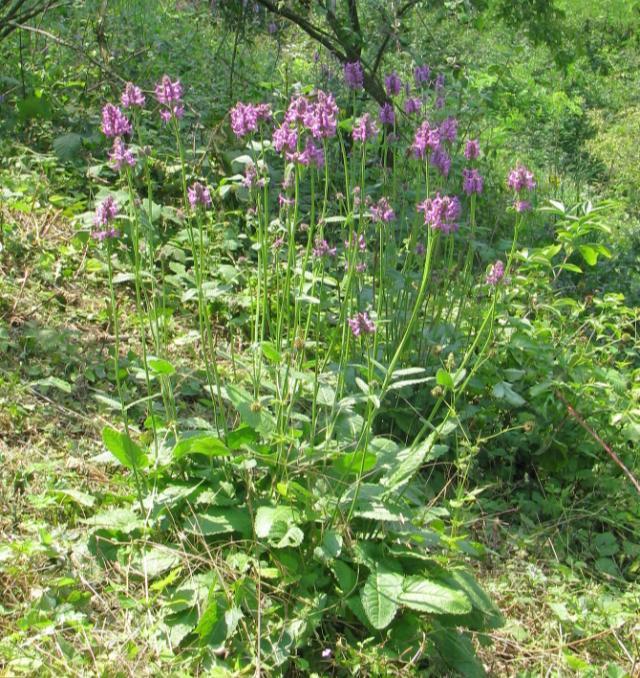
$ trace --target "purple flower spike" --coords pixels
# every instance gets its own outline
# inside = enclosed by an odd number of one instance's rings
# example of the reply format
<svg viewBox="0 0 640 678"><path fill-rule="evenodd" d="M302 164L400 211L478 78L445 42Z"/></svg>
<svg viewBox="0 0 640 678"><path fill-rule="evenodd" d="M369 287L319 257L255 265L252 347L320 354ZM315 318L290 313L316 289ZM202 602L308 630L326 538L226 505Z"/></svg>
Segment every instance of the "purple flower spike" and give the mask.
<svg viewBox="0 0 640 678"><path fill-rule="evenodd" d="M427 151L434 151L440 148L441 139L440 130L437 128L432 128L428 121L424 121L417 130L414 139L414 143L411 147L416 157L421 159L425 158Z"/></svg>
<svg viewBox="0 0 640 678"><path fill-rule="evenodd" d="M405 101L404 106L404 110L407 115L409 115L420 112L422 106L422 102L420 98L414 97L415 98L410 98Z"/></svg>
<svg viewBox="0 0 640 678"><path fill-rule="evenodd" d="M358 61L346 63L344 67L344 76L347 87L354 90L359 90L363 88L364 80L364 74L361 63Z"/></svg>
<svg viewBox="0 0 640 678"><path fill-rule="evenodd" d="M452 143L455 142L457 136L458 120L452 117L449 117L443 121L440 126L439 129L442 139L448 141Z"/></svg>
<svg viewBox="0 0 640 678"><path fill-rule="evenodd" d="M210 192L208 188L199 182L195 182L188 190L188 199L191 207L196 210L199 205L205 208L211 207L212 202Z"/></svg>
<svg viewBox="0 0 640 678"><path fill-rule="evenodd" d="M447 152L440 146L434 150L431 159L433 164L444 177L447 177L449 173L451 165L451 158Z"/></svg>
<svg viewBox="0 0 640 678"><path fill-rule="evenodd" d="M128 81L121 96L121 103L124 108L138 107L142 107L145 105L146 99L140 88Z"/></svg>
<svg viewBox="0 0 640 678"><path fill-rule="evenodd" d="M395 213L388 202L387 198L383 197L375 204L371 208L371 215L374 222L381 223L389 223L395 219Z"/></svg>
<svg viewBox="0 0 640 678"><path fill-rule="evenodd" d="M302 122L305 128L307 128L315 139L329 138L335 136L337 131L337 121L339 110L334 98L333 94L318 90L315 94L315 103L311 104L307 103L307 107L302 116Z"/></svg>
<svg viewBox="0 0 640 678"><path fill-rule="evenodd" d="M480 154L480 148L479 141L476 139L472 140L467 140L465 146L464 155L467 160L473 160L478 158Z"/></svg>
<svg viewBox="0 0 640 678"><path fill-rule="evenodd" d="M348 320L349 326L354 337L358 337L362 334L371 334L375 332L376 328L375 324L366 312L360 312Z"/></svg>
<svg viewBox="0 0 640 678"><path fill-rule="evenodd" d="M132 130L131 124L118 107L111 104L106 104L102 110L102 131L108 138L112 138L131 134Z"/></svg>
<svg viewBox="0 0 640 678"><path fill-rule="evenodd" d="M379 117L380 121L383 125L393 126L395 121L395 114L393 106L389 103L385 103L380 109Z"/></svg>
<svg viewBox="0 0 640 678"><path fill-rule="evenodd" d="M155 90L155 95L158 102L165 105L170 106L175 102L177 104L181 102L183 91L182 85L179 80L172 82L168 75L164 75L160 83L157 84Z"/></svg>
<svg viewBox="0 0 640 678"><path fill-rule="evenodd" d="M97 241L102 241L106 239L118 237L119 233L116 229L109 227L119 213L119 207L113 196L109 195L97 206L93 221L98 230L96 230L91 234Z"/></svg>
<svg viewBox="0 0 640 678"><path fill-rule="evenodd" d="M509 173L507 182L509 187L518 192L525 190L532 190L536 185L533 173L527 169L524 165L519 165Z"/></svg>
<svg viewBox="0 0 640 678"><path fill-rule="evenodd" d="M402 81L395 71L389 75L385 77L385 89L388 96L397 96L400 92L402 88Z"/></svg>
<svg viewBox="0 0 640 678"><path fill-rule="evenodd" d="M332 257L336 255L337 249L336 247L330 247L328 243L325 239L320 238L316 238L314 247L312 251L314 257L318 258L322 258L330 256Z"/></svg>
<svg viewBox="0 0 640 678"><path fill-rule="evenodd" d="M483 179L477 169L465 169L463 171L463 191L469 196L473 194L481 194L483 190Z"/></svg>
<svg viewBox="0 0 640 678"><path fill-rule="evenodd" d="M297 147L298 135L297 130L291 128L286 124L284 124L275 129L272 138L273 148L280 153L284 151L295 152Z"/></svg>
<svg viewBox="0 0 640 678"><path fill-rule="evenodd" d="M488 273L486 277L486 283L493 286L497 285L500 280L503 279L505 272L505 267L502 261L498 260L491 266Z"/></svg>
<svg viewBox="0 0 640 678"><path fill-rule="evenodd" d="M519 200L514 202L514 208L518 213L522 213L531 210L532 208L531 202L526 200Z"/></svg>
<svg viewBox="0 0 640 678"><path fill-rule="evenodd" d="M414 70L414 80L417 88L424 84L429 82L431 71L429 66L427 64L418 66Z"/></svg>
<svg viewBox="0 0 640 678"><path fill-rule="evenodd" d="M108 154L113 168L118 171L122 169L124 165L135 166L136 160L133 152L129 149L127 147L120 137L115 137L112 149Z"/></svg>
<svg viewBox="0 0 640 678"><path fill-rule="evenodd" d="M417 210L424 213L425 224L430 226L434 230L439 230L446 234L456 231L458 227L456 221L460 215L461 211L460 200L455 196L442 196L438 192L435 198L426 200L417 206Z"/></svg>
<svg viewBox="0 0 640 678"><path fill-rule="evenodd" d="M357 120L352 133L354 140L364 143L368 140L374 138L379 133L379 129L376 123L367 112Z"/></svg>

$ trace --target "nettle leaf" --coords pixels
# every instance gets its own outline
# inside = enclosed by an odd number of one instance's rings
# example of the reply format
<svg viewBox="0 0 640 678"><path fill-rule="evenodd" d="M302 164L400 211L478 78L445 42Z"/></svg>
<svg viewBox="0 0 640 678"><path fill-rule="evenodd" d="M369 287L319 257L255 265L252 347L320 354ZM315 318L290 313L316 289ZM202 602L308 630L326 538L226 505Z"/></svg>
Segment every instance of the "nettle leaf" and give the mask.
<svg viewBox="0 0 640 678"><path fill-rule="evenodd" d="M271 413L266 410L261 403L256 401L241 387L230 384L226 386L226 391L232 403L240 415L243 422L255 430L261 433L267 434L274 430L275 426L275 421Z"/></svg>
<svg viewBox="0 0 640 678"><path fill-rule="evenodd" d="M173 458L178 460L188 455L195 454L200 454L209 457L226 456L230 454L229 450L219 438L213 434L209 433L198 434L182 440L173 448Z"/></svg>
<svg viewBox="0 0 640 678"><path fill-rule="evenodd" d="M82 146L82 137L76 133L70 133L57 137L53 140L52 145L54 152L60 160L66 161L71 160L77 156Z"/></svg>
<svg viewBox="0 0 640 678"><path fill-rule="evenodd" d="M481 678L487 674L476 656L473 645L469 636L436 624L434 630L430 635L431 640L435 643L438 652L446 664L466 678Z"/></svg>
<svg viewBox="0 0 640 678"><path fill-rule="evenodd" d="M162 359L154 357L147 357L147 364L152 371L154 373L158 375L170 376L176 372L175 368L169 361Z"/></svg>
<svg viewBox="0 0 640 678"><path fill-rule="evenodd" d="M323 562L330 562L339 556L341 552L343 543L342 537L338 533L333 530L329 530L324 533L322 543L314 549L314 556L319 560Z"/></svg>
<svg viewBox="0 0 640 678"><path fill-rule="evenodd" d="M352 474L357 474L369 471L375 467L376 461L376 456L373 452L363 451L341 454L335 458L333 463L335 468L343 475Z"/></svg>
<svg viewBox="0 0 640 678"><path fill-rule="evenodd" d="M495 384L492 390L494 397L505 400L512 406L517 407L524 405L526 401L513 389L511 384L505 381Z"/></svg>
<svg viewBox="0 0 640 678"><path fill-rule="evenodd" d="M415 610L436 614L466 614L472 610L472 603L462 590L419 576L415 576L405 579L403 589L398 599L401 604Z"/></svg>
<svg viewBox="0 0 640 678"><path fill-rule="evenodd" d="M368 620L374 628L379 630L387 627L396 615L398 608L398 598L402 591L404 579L402 573L388 563L383 562L377 564L365 583L360 596L363 608Z"/></svg>
<svg viewBox="0 0 640 678"><path fill-rule="evenodd" d="M111 453L122 465L131 470L138 469L147 465L148 461L147 455L141 449L126 433L117 431L109 427L105 427L102 431L102 438L105 445Z"/></svg>
<svg viewBox="0 0 640 678"><path fill-rule="evenodd" d="M251 523L248 511L245 509L235 507L233 508L215 508L201 512L193 516L188 516L184 522L184 529L189 532L206 536L236 532L240 533L244 537L249 537L251 534Z"/></svg>
<svg viewBox="0 0 640 678"><path fill-rule="evenodd" d="M180 555L176 550L157 545L153 545L146 548L131 560L131 565L138 575L143 577L154 578L178 565L180 561Z"/></svg>
<svg viewBox="0 0 640 678"><path fill-rule="evenodd" d="M305 535L296 523L294 509L289 506L283 505L275 507L264 506L259 508L256 514L254 528L256 537L262 539L268 539L270 544L277 548L293 547L301 545Z"/></svg>
<svg viewBox="0 0 640 678"><path fill-rule="evenodd" d="M340 589L344 595L350 595L355 589L357 582L357 576L355 572L348 564L343 561L335 559L331 564L331 568Z"/></svg>
<svg viewBox="0 0 640 678"><path fill-rule="evenodd" d="M145 525L145 521L140 518L133 510L126 508L113 508L97 514L83 521L86 524L95 528L104 529L110 531L129 533L137 529L142 529Z"/></svg>
<svg viewBox="0 0 640 678"><path fill-rule="evenodd" d="M394 461L394 465L380 482L387 487L385 494L396 491L399 488L407 484L425 462L431 457L439 456L448 450L448 446L433 444L436 438L437 432L433 432L421 443L416 447L407 448L398 453Z"/></svg>

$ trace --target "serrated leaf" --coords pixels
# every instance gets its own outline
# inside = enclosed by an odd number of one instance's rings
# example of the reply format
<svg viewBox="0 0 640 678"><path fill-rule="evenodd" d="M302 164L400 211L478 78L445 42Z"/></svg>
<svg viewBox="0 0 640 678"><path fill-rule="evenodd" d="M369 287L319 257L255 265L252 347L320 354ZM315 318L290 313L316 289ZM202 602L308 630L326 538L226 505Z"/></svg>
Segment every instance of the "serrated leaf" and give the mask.
<svg viewBox="0 0 640 678"><path fill-rule="evenodd" d="M412 609L435 614L452 614L456 615L465 614L472 610L472 605L466 594L456 588L419 576L406 578L398 600L401 604Z"/></svg>
<svg viewBox="0 0 640 678"><path fill-rule="evenodd" d="M189 532L206 536L235 532L239 533L245 537L249 537L251 533L251 523L248 511L245 509L235 508L216 508L205 511L199 512L194 516L188 516L184 522L184 529Z"/></svg>
<svg viewBox="0 0 640 678"><path fill-rule="evenodd" d="M52 143L53 150L59 159L65 161L71 160L77 156L82 146L82 137L76 133L68 133L54 139Z"/></svg>
<svg viewBox="0 0 640 678"><path fill-rule="evenodd" d="M374 628L379 630L387 627L396 615L398 608L398 597L402 591L404 578L402 574L383 563L378 563L367 579L360 595L363 608L368 620Z"/></svg>

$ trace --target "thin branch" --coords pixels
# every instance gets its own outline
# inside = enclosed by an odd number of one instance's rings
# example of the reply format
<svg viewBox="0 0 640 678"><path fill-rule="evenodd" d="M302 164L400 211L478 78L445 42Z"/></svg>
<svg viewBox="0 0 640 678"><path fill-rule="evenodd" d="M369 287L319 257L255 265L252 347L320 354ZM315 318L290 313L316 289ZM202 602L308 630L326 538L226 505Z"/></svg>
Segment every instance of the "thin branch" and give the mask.
<svg viewBox="0 0 640 678"><path fill-rule="evenodd" d="M640 495L640 483L613 450L571 405L559 391L556 391L556 395L566 406L569 414L576 422L595 439L607 453L614 462L621 469L631 482Z"/></svg>
<svg viewBox="0 0 640 678"><path fill-rule="evenodd" d="M84 49L62 39L45 30L13 22L12 25L17 28L45 36L46 37L58 44L79 53L90 62L97 67L122 83L126 83L126 79L115 72L86 53Z"/></svg>

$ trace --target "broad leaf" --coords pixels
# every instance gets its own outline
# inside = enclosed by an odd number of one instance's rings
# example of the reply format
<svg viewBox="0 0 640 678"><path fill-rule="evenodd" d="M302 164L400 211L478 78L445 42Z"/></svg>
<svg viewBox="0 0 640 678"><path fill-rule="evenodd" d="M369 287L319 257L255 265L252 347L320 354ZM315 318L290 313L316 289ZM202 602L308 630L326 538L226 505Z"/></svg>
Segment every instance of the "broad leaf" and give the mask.
<svg viewBox="0 0 640 678"><path fill-rule="evenodd" d="M109 427L105 427L102 431L102 436L104 444L111 453L122 465L131 470L137 469L147 465L147 456L137 444L125 433L117 431Z"/></svg>
<svg viewBox="0 0 640 678"><path fill-rule="evenodd" d="M361 602L368 620L375 629L383 629L389 625L395 616L398 609L398 597L402 591L404 578L402 574L393 570L385 563L378 563L369 576L361 592Z"/></svg>
<svg viewBox="0 0 640 678"><path fill-rule="evenodd" d="M435 614L465 614L471 611L472 606L468 597L460 590L441 583L418 576L406 578L401 594L398 600L403 605L412 609Z"/></svg>

